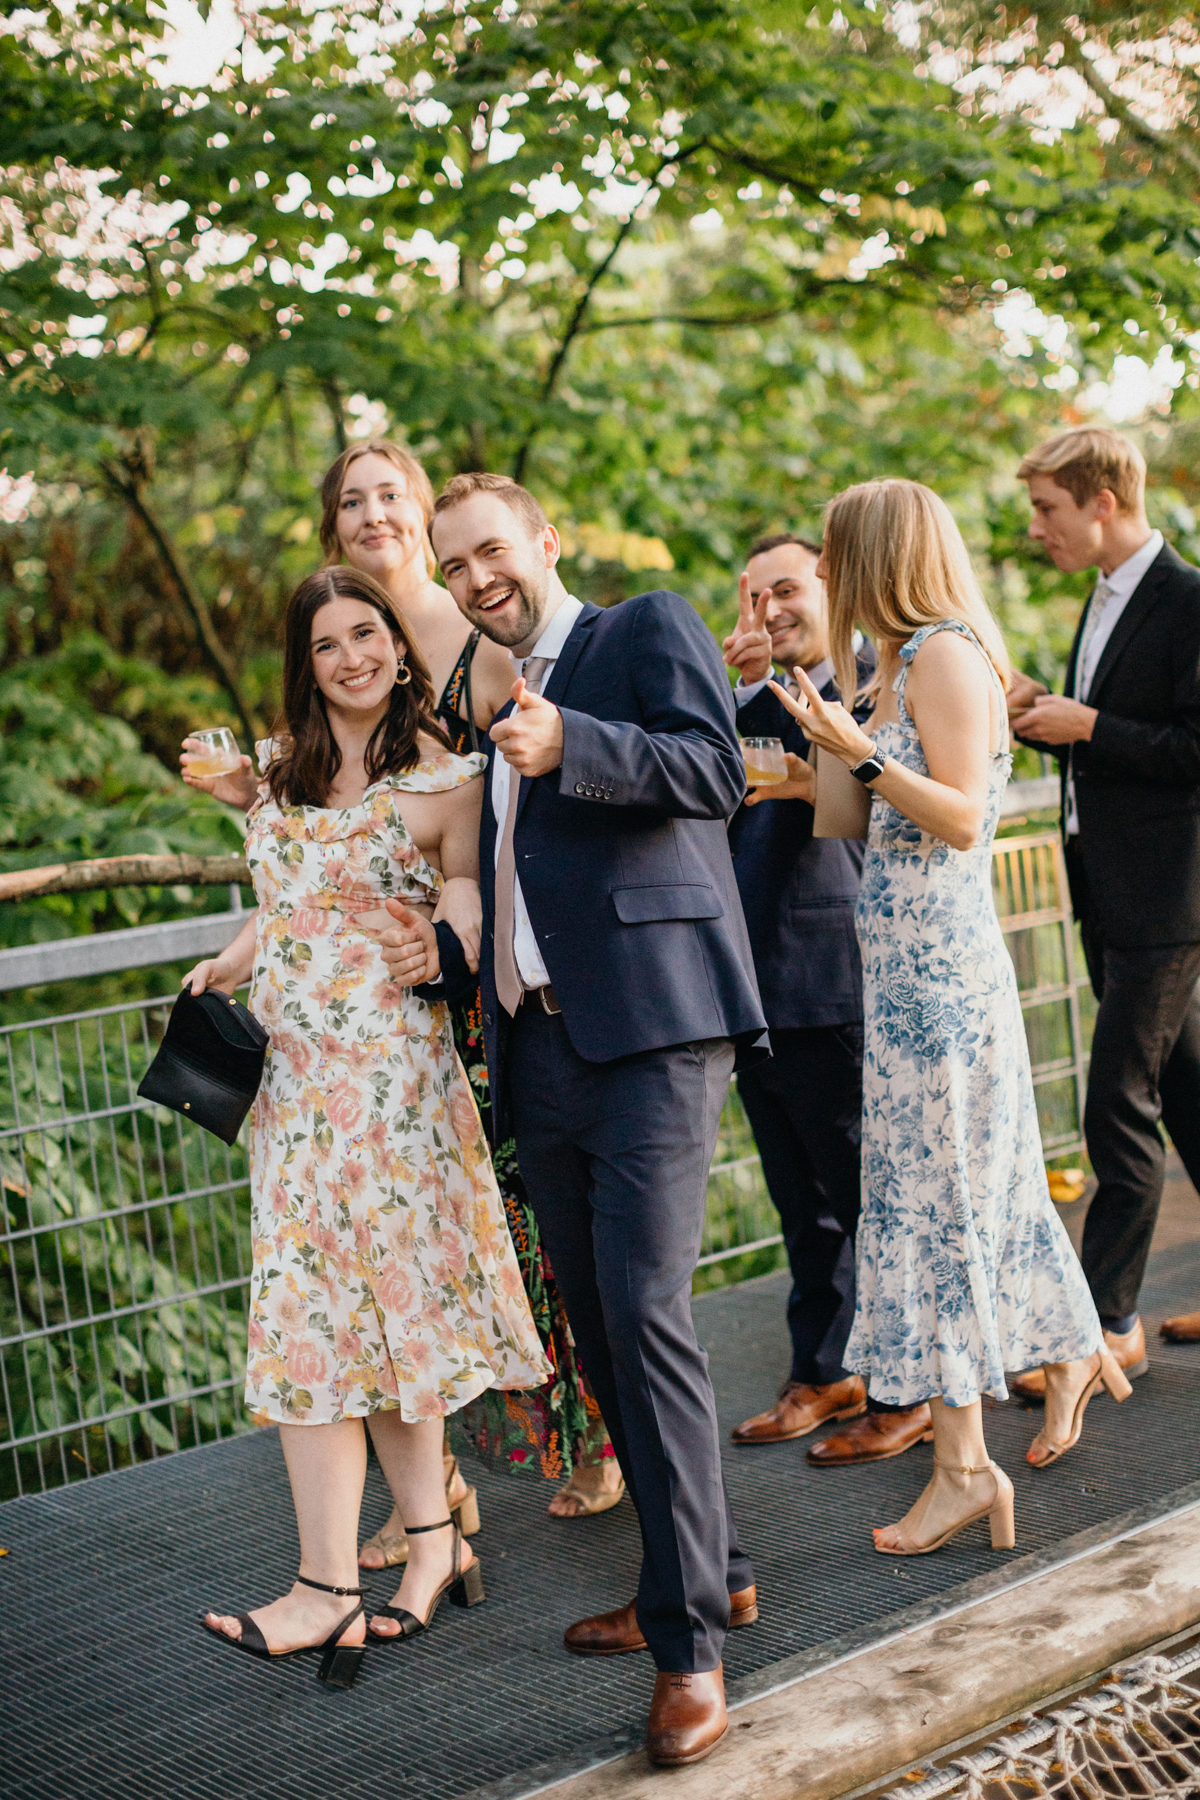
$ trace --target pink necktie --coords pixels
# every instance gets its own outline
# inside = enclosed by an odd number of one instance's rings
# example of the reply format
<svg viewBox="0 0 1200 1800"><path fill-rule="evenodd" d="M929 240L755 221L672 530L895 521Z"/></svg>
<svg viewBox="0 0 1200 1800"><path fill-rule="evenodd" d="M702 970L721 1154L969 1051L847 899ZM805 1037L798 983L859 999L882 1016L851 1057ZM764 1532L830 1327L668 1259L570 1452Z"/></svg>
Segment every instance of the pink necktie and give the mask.
<svg viewBox="0 0 1200 1800"><path fill-rule="evenodd" d="M514 940L515 863L514 834L521 779L516 770L510 767L507 806L502 828L496 870L494 956L494 970L498 999L510 1016L515 1015L525 990L516 962ZM540 694L542 682L551 662L550 658L534 657L526 664L524 677L528 691Z"/></svg>

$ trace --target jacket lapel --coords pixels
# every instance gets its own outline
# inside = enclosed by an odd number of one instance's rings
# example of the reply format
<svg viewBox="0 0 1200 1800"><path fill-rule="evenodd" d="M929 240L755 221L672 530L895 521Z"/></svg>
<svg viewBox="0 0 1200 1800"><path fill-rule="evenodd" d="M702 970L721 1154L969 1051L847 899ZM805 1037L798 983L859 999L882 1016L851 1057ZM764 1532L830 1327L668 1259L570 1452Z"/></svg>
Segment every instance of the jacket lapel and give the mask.
<svg viewBox="0 0 1200 1800"><path fill-rule="evenodd" d="M1165 546L1148 570L1130 598L1116 623L1100 657L1089 689L1088 704L1096 707L1101 688L1113 670L1131 639L1157 603L1164 583L1171 570L1173 552Z"/></svg>
<svg viewBox="0 0 1200 1800"><path fill-rule="evenodd" d="M543 691L543 697L557 705L561 703L577 661L589 638L594 620L600 616L601 609L589 603L584 607L571 630ZM531 779L522 777L517 806L518 820L527 801L532 785Z"/></svg>
<svg viewBox="0 0 1200 1800"><path fill-rule="evenodd" d="M1066 697L1073 696L1075 689L1077 664L1084 625L1091 596L1082 611L1079 618L1069 654L1064 679L1063 692Z"/></svg>

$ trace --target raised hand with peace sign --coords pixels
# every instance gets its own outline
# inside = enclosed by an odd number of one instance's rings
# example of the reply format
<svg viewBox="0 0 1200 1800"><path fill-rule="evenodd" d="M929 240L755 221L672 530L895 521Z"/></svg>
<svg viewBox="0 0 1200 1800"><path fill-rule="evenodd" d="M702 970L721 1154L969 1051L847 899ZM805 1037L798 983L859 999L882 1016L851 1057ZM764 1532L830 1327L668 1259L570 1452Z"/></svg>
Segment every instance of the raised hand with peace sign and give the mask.
<svg viewBox="0 0 1200 1800"><path fill-rule="evenodd" d="M770 587L763 588L756 598L752 597L749 574L743 571L739 583L739 611L737 624L733 632L723 640L722 649L726 665L737 670L746 687L763 680L772 672L772 640L766 625L767 609L773 594Z"/></svg>
<svg viewBox="0 0 1200 1800"><path fill-rule="evenodd" d="M788 711L797 719L806 737L853 768L873 753L875 745L840 701L824 701L805 670L798 666L792 671L800 690L800 698L794 698L779 684L772 681L770 687Z"/></svg>

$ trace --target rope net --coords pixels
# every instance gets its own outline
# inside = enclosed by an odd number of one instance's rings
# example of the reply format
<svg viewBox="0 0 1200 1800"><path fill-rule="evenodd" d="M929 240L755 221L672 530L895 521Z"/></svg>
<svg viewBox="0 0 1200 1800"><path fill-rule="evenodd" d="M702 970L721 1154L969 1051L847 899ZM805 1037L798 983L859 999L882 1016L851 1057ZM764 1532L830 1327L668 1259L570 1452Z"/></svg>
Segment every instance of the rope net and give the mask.
<svg viewBox="0 0 1200 1800"><path fill-rule="evenodd" d="M907 1781L883 1796L883 1800L1086 1800L1181 1800L1185 1796L1200 1796L1200 1644L1171 1659L1151 1655L1128 1670L1122 1678L1045 1715L930 1774Z"/></svg>

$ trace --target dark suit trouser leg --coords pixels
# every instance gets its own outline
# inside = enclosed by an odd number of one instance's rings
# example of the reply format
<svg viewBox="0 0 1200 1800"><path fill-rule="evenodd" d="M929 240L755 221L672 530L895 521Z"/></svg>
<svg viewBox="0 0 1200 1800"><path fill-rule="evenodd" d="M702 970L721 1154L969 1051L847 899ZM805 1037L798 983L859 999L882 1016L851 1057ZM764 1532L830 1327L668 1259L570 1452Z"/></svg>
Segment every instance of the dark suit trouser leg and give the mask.
<svg viewBox="0 0 1200 1800"><path fill-rule="evenodd" d="M731 1069L733 1047L722 1041L649 1052L608 1064L587 1063L572 1050L562 1021L523 1007L514 1021L509 1075L517 1155L582 1360L637 1506L644 1552L637 1602L639 1623L659 1669L683 1672L710 1670L719 1665L728 1616L728 1594L753 1582L751 1566L737 1544L721 1476L717 1422L706 1356L696 1340L690 1309L691 1278L700 1245L709 1164Z"/></svg>
<svg viewBox="0 0 1200 1800"><path fill-rule="evenodd" d="M1200 987L1193 991L1179 1036L1164 1068L1160 1083L1163 1121L1194 1188L1200 1194Z"/></svg>
<svg viewBox="0 0 1200 1800"><path fill-rule="evenodd" d="M1121 1319L1135 1312L1162 1194L1165 1156L1159 1121L1167 1104L1192 1155L1197 1151L1195 1118L1200 1111L1200 1023L1195 1019L1197 979L1200 975L1200 944L1124 949L1106 945L1085 926L1083 936L1093 988L1099 1000L1085 1106L1085 1137L1099 1184L1085 1222L1081 1259L1101 1318Z"/></svg>
<svg viewBox="0 0 1200 1800"><path fill-rule="evenodd" d="M858 1024L807 1029L772 1030L772 1060L740 1073L737 1084L761 1157L766 1185L780 1217L792 1278L787 1316L792 1345L791 1380L823 1385L845 1378L842 1358L853 1320L855 1300L854 1242L860 1206L860 1169L863 1030Z"/></svg>

